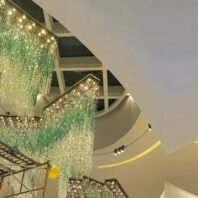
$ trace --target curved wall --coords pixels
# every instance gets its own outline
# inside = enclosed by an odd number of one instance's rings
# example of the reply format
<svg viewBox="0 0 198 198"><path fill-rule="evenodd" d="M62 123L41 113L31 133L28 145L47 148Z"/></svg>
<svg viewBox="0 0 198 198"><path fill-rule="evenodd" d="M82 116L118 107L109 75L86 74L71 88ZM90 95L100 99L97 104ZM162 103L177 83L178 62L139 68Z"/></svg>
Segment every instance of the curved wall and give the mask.
<svg viewBox="0 0 198 198"><path fill-rule="evenodd" d="M112 145L94 152L94 164L91 176L96 179L102 181L107 178L117 178L130 197L139 198L159 198L163 191L165 182L169 182L177 186L182 189L195 195L198 195L198 190L197 185L198 179L197 168L198 160L197 156L198 148L198 144L193 143L168 155L165 155L162 144L148 154L131 162L118 166L106 168L98 168L102 165L114 164L131 159L147 150L159 140L153 133L148 131L143 137L125 149L125 152L115 157L113 154L114 149L122 145L127 145L142 134L148 127L148 121L142 113L137 120L137 121L129 132L118 141Z"/></svg>
<svg viewBox="0 0 198 198"><path fill-rule="evenodd" d="M132 127L136 121L140 113L140 110L137 105L134 101L131 96L126 96L126 98L114 109L110 112L103 116L97 118L96 121L96 131L94 149L96 150L104 148L116 142L117 141L127 133Z"/></svg>

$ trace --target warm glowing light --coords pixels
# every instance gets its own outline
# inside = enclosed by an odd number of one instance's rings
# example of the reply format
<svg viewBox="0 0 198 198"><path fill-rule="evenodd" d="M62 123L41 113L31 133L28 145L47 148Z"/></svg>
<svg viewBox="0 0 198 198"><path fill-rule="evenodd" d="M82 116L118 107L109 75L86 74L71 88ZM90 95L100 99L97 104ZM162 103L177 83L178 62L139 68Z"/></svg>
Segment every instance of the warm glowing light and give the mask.
<svg viewBox="0 0 198 198"><path fill-rule="evenodd" d="M127 160L112 164L102 165L98 166L97 168L101 169L104 168L110 168L124 165L130 163L131 163L147 155L156 149L161 145L160 141L157 142L149 148L143 152Z"/></svg>
<svg viewBox="0 0 198 198"><path fill-rule="evenodd" d="M42 94L38 94L37 97L37 101L41 100L43 96Z"/></svg>
<svg viewBox="0 0 198 198"><path fill-rule="evenodd" d="M29 24L28 29L31 30L32 28L31 24L30 26Z"/></svg>
<svg viewBox="0 0 198 198"><path fill-rule="evenodd" d="M44 34L46 34L46 30L44 29L42 29L41 33Z"/></svg>
<svg viewBox="0 0 198 198"><path fill-rule="evenodd" d="M13 14L11 10L9 10L8 13L10 15L12 15Z"/></svg>
<svg viewBox="0 0 198 198"><path fill-rule="evenodd" d="M127 93L126 96L132 101L133 101L133 97L129 94L131 93Z"/></svg>
<svg viewBox="0 0 198 198"><path fill-rule="evenodd" d="M127 93L126 96L129 96L127 97L131 96L130 93Z"/></svg>

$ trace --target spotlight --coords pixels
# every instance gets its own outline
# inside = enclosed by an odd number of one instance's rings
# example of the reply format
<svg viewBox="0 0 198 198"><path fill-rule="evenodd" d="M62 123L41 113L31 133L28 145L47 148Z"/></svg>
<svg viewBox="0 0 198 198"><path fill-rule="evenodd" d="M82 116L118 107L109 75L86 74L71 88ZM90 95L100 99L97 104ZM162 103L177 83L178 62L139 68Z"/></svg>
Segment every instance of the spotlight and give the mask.
<svg viewBox="0 0 198 198"><path fill-rule="evenodd" d="M150 122L148 125L148 131L152 131L152 128Z"/></svg>
<svg viewBox="0 0 198 198"><path fill-rule="evenodd" d="M114 151L114 155L117 156L118 152L117 154L118 150L119 149L115 149Z"/></svg>
<svg viewBox="0 0 198 198"><path fill-rule="evenodd" d="M118 150L118 154L121 154L121 148L119 146Z"/></svg>
<svg viewBox="0 0 198 198"><path fill-rule="evenodd" d="M118 148L114 149L114 154L115 156L119 155L124 152L125 148L124 144L123 146L122 146Z"/></svg>
<svg viewBox="0 0 198 198"><path fill-rule="evenodd" d="M129 99L132 101L133 101L133 98L130 93L127 93L126 95L128 98Z"/></svg>
<svg viewBox="0 0 198 198"><path fill-rule="evenodd" d="M121 148L121 152L122 154L125 150L125 148L124 144Z"/></svg>

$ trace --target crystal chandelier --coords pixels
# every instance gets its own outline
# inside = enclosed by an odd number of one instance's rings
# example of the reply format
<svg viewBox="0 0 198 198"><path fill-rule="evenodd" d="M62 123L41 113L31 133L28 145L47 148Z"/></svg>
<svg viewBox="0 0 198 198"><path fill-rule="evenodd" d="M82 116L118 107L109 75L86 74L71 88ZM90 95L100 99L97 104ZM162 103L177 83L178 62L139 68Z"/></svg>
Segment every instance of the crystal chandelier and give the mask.
<svg viewBox="0 0 198 198"><path fill-rule="evenodd" d="M38 94L45 94L49 91L51 80L51 74L54 66L56 55L56 49L57 47L55 37L50 33L37 24L29 17L23 14L20 10L16 8L8 1L0 0L0 68L1 73L0 84L0 100L1 104L12 105L20 116L32 117L33 115L36 98Z"/></svg>
<svg viewBox="0 0 198 198"><path fill-rule="evenodd" d="M92 166L92 160L95 125L95 108L96 98L98 94L98 79L91 75L83 79L69 90L54 101L45 108L41 117L35 117L34 114L35 101L38 94L44 95L49 92L52 71L55 63L57 46L55 37L49 32L36 23L29 17L16 8L8 1L0 0L0 69L1 73L0 80L0 104L13 106L17 116L0 116L0 125L1 127L0 140L18 149L22 152L35 159L44 161L49 160L55 165L59 167L61 172L59 184L59 198L65 197L67 189L69 178L74 177L80 178L84 175L88 175Z"/></svg>
<svg viewBox="0 0 198 198"><path fill-rule="evenodd" d="M67 191L67 198L77 198L75 197L82 198L90 197L99 198L129 198L127 194L122 187L118 181L119 180L113 179L105 180L105 182L103 183L93 179L84 176L82 179L70 178L69 183L69 187Z"/></svg>
<svg viewBox="0 0 198 198"><path fill-rule="evenodd" d="M0 123L2 130L0 134L0 139L8 144L16 147L21 151L34 158L43 161L50 160L52 164L57 165L61 170L61 174L59 184L59 197L61 198L66 195L67 187L67 183L70 177L75 177L80 178L84 175L88 175L91 170L95 127L95 103L98 92L98 79L91 75L89 75L46 107L44 110L42 118L26 119L26 120L10 116L1 116ZM29 127L29 131L25 130Z"/></svg>

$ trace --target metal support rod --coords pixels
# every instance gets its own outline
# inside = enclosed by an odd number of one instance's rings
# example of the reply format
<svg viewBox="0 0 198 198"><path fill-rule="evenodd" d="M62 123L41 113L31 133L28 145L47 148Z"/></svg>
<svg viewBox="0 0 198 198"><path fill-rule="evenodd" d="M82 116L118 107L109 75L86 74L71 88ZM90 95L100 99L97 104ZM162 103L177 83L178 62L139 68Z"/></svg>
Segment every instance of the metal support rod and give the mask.
<svg viewBox="0 0 198 198"><path fill-rule="evenodd" d="M19 193L14 194L4 197L5 198L12 197L27 193L31 193L31 194L33 198L37 198L37 196L35 196L33 192L37 191L42 190L43 194L42 198L46 197L45 196L46 187L47 183L47 179L50 166L49 161L46 162L39 165L37 165L34 167L28 168L14 172L8 174L4 176L3 175L3 179L5 177L11 176L15 178L15 180L17 180L20 184L20 189ZM32 169L36 168L36 169L40 167L41 166L46 166L46 165L48 166L41 169L44 169L46 171L45 176L44 186L43 186L39 188L29 189L24 183L25 172ZM22 178L21 180L16 177L15 174L21 173L22 171L23 175L22 173ZM22 187L23 187L28 191L23 191L22 193Z"/></svg>
<svg viewBox="0 0 198 198"><path fill-rule="evenodd" d="M30 170L35 169L42 166L47 165L49 164L49 160L48 162L43 163L35 166L33 167L28 168L17 171L13 173L13 172L9 174L4 175L2 176L3 178L8 176L20 173L24 171L26 171Z"/></svg>
<svg viewBox="0 0 198 198"><path fill-rule="evenodd" d="M22 175L21 187L20 188L20 193L22 192L22 188L23 184L22 186L24 180L25 172L25 170Z"/></svg>
<svg viewBox="0 0 198 198"><path fill-rule="evenodd" d="M48 175L50 167L48 163L48 166L46 170L45 181L44 180L44 185L45 189L44 187L42 198L46 197L45 196L47 184L48 179Z"/></svg>
<svg viewBox="0 0 198 198"><path fill-rule="evenodd" d="M25 191L21 193L19 193L12 195L6 196L3 198L7 198L16 196L21 195L27 193L33 192L45 189L43 188L36 188L38 189L28 190L30 191Z"/></svg>
<svg viewBox="0 0 198 198"><path fill-rule="evenodd" d="M23 187L24 185L24 187L27 191L28 192L32 194L33 198L37 198L33 193L25 184L21 183L21 181L14 175L10 175L13 176ZM23 193L18 193L21 194Z"/></svg>

